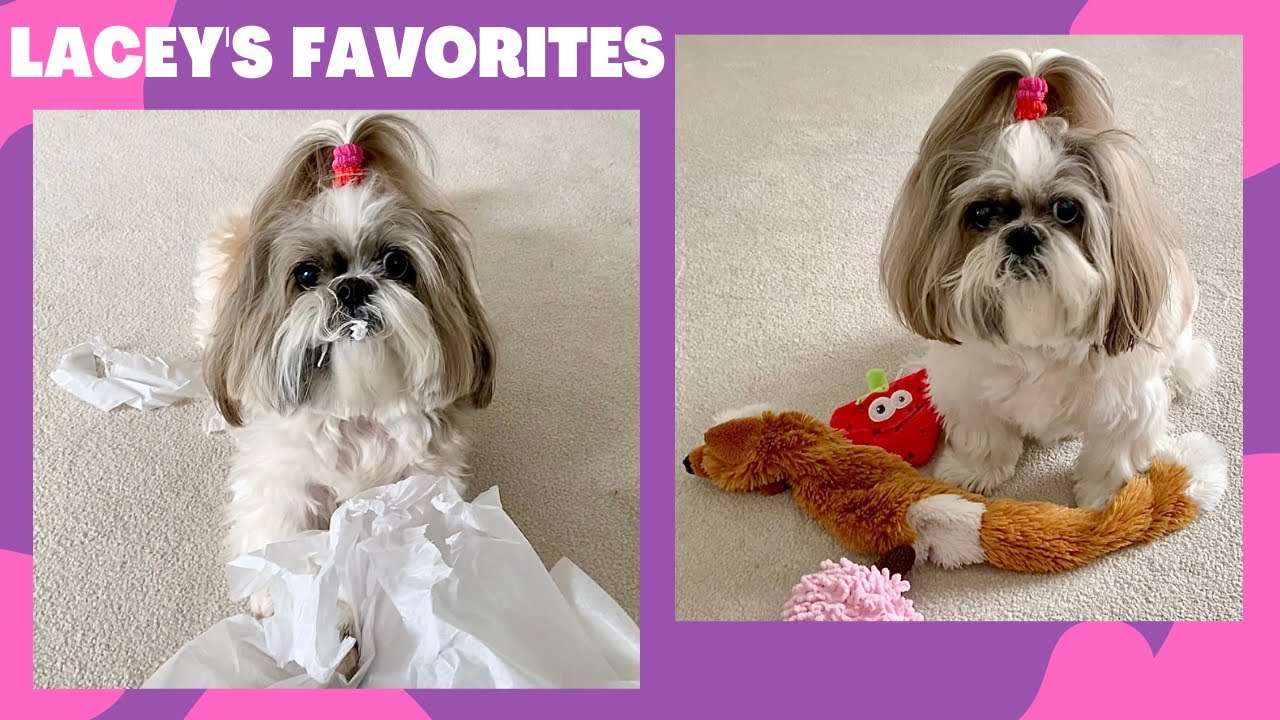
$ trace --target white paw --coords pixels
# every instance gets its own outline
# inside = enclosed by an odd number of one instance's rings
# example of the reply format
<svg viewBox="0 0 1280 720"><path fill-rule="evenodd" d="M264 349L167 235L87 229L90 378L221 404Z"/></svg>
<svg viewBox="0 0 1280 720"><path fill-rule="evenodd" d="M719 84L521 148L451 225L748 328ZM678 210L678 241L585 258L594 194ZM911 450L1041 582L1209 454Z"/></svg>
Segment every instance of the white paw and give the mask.
<svg viewBox="0 0 1280 720"><path fill-rule="evenodd" d="M358 637L354 614L350 606L345 602L338 600L338 606L340 614L339 629L340 637Z"/></svg>
<svg viewBox="0 0 1280 720"><path fill-rule="evenodd" d="M1077 508L1094 508L1099 509L1105 507L1116 493L1124 484L1124 480L1118 482L1110 481L1099 482L1095 481L1077 480L1074 487L1074 494Z"/></svg>
<svg viewBox="0 0 1280 720"><path fill-rule="evenodd" d="M358 645L354 645L334 670L349 682L355 674L359 668L360 658Z"/></svg>
<svg viewBox="0 0 1280 720"><path fill-rule="evenodd" d="M954 452L945 452L939 460L935 470L937 478L945 482L957 485L971 492L982 494L990 494L1003 483L1012 477L1014 467L1010 465L1004 466L994 466L984 463L971 463L961 458Z"/></svg>
<svg viewBox="0 0 1280 720"><path fill-rule="evenodd" d="M1211 344L1204 338L1196 337L1180 349L1180 354L1175 360L1173 371L1173 383L1176 397L1185 397L1203 392L1212 382L1217 372L1217 361L1215 352Z"/></svg>
<svg viewBox="0 0 1280 720"><path fill-rule="evenodd" d="M350 650L336 668L336 672L349 682L358 669L360 662L359 646L357 642ZM345 602L339 602L341 617L339 624L339 640L350 637L358 638L354 615L350 607Z"/></svg>

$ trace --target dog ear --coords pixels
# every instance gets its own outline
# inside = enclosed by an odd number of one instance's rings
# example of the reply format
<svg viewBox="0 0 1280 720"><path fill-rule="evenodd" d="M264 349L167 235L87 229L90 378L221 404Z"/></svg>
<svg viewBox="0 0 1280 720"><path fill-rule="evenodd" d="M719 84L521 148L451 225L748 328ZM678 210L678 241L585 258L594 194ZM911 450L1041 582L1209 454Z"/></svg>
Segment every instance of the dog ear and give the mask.
<svg viewBox="0 0 1280 720"><path fill-rule="evenodd" d="M1107 245L1112 264L1113 287L1103 329L1102 346L1110 356L1129 351L1138 344L1153 342L1152 333L1176 273L1186 274L1185 260L1171 224L1163 213L1134 140L1120 131L1106 131L1084 145L1083 152L1101 182L1107 203L1109 237L1094 239Z"/></svg>
<svg viewBox="0 0 1280 720"><path fill-rule="evenodd" d="M216 317L203 354L203 373L206 386L224 419L232 426L243 426L242 402L249 376L270 337L266 304L261 298L268 261L266 243L261 237L251 237L241 256L231 266L215 299Z"/></svg>
<svg viewBox="0 0 1280 720"><path fill-rule="evenodd" d="M480 295L469 244L470 238L462 222L447 211L421 209L415 213L425 233L432 238L429 251L437 272L418 274L417 294L430 303L435 330L445 353L441 389L445 396L477 409L486 407L493 397L496 369L496 354L494 333Z"/></svg>
<svg viewBox="0 0 1280 720"><path fill-rule="evenodd" d="M1111 308L1107 316L1103 339L1103 347L1108 354L1114 356L1132 349L1138 344L1152 342L1151 334L1161 308L1166 299L1171 274L1172 248L1150 229L1149 220L1119 217L1130 211L1116 208L1112 210L1112 261L1114 265L1115 285Z"/></svg>
<svg viewBox="0 0 1280 720"><path fill-rule="evenodd" d="M457 251L460 257L455 261L458 267L456 281L459 304L466 318L466 336L471 354L468 360L471 368L471 381L465 396L470 405L478 409L485 408L491 402L494 391L496 368L496 352L494 334L480 296L474 268L469 249L462 245Z"/></svg>
<svg viewBox="0 0 1280 720"><path fill-rule="evenodd" d="M242 426L238 388L244 373L243 361L238 350L241 346L242 334L229 319L229 312L234 311L236 303L226 298L219 298L220 310L218 318L209 336L202 360L205 384L221 415L232 426ZM222 295L235 295L235 288L228 287L223 289Z"/></svg>

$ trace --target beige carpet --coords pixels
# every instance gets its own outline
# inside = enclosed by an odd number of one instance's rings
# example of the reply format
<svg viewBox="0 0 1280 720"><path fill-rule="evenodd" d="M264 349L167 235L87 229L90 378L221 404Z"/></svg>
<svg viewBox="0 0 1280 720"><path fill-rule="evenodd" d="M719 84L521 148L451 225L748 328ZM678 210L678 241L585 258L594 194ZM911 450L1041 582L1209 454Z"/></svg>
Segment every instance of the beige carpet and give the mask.
<svg viewBox="0 0 1280 720"><path fill-rule="evenodd" d="M221 618L234 613L218 557L224 473L232 450L230 438L202 433L209 402L145 412L127 409L105 414L56 387L47 377L61 351L98 334L117 347L174 359L194 359L189 327L193 251L220 208L249 198L297 133L323 114L204 112L38 112L35 119L34 480L35 544L34 677L36 686L136 686L180 646ZM480 283L500 339L498 389L493 405L479 416L472 491L499 484L504 505L549 566L564 555L574 560L634 615L638 617L638 116L635 112L410 112L432 138L438 155L439 178L473 232Z"/></svg>
<svg viewBox="0 0 1280 720"><path fill-rule="evenodd" d="M1022 576L981 567L952 571L922 566L912 575L912 598L925 617L938 620L1169 619L1229 620L1241 617L1241 347L1242 329L1241 44L1239 38L1025 37L975 38L681 38L677 46L677 440L682 454L698 442L716 410L764 401L821 415L861 393L867 367L900 368L922 345L891 319L877 287L876 254L892 202L929 120L964 70L985 53L1007 47L1073 50L1097 63L1114 83L1120 120L1148 147L1161 190L1185 236L1202 294L1197 326L1220 353L1221 373L1211 393L1176 405L1171 421L1175 431L1204 430L1226 444L1234 461L1230 490L1221 506L1184 533L1104 559L1076 572L1046 577ZM785 496L728 496L677 470L677 613L678 619L773 620L797 578L845 551ZM1069 473L1077 445L1028 452L1006 492L1017 497L1070 501Z"/></svg>

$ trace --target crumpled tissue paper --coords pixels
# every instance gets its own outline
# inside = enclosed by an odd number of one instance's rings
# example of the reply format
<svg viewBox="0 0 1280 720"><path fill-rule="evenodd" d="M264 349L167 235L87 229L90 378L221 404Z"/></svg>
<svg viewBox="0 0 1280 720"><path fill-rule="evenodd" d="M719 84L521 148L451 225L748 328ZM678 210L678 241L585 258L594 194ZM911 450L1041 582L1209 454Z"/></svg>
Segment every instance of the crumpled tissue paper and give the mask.
<svg viewBox="0 0 1280 720"><path fill-rule="evenodd" d="M169 363L159 358L124 351L107 346L101 338L94 338L69 350L61 356L57 366L50 376L59 386L103 411L126 405L143 411L169 406L182 400L208 397L198 362Z"/></svg>
<svg viewBox="0 0 1280 720"><path fill-rule="evenodd" d="M467 503L447 479L417 476L352 497L335 511L328 531L311 531L231 561L227 572L233 601L267 588L272 596L276 614L260 621L246 614L223 620L182 648L147 680L143 687L261 687L538 688L637 687L639 679L639 634L637 625L611 597L573 563L564 558L549 572L501 506L496 487ZM354 610L361 665L348 683L334 670L356 640L339 638L340 601Z"/></svg>

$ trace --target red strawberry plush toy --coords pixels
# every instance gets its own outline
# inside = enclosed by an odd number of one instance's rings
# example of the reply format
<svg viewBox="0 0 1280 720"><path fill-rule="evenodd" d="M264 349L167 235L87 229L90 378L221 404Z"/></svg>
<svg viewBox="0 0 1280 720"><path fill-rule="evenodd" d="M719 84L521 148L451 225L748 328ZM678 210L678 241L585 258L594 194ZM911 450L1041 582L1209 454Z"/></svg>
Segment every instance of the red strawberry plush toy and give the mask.
<svg viewBox="0 0 1280 720"><path fill-rule="evenodd" d="M834 411L830 423L832 427L841 431L852 443L880 447L901 457L915 467L923 466L931 459L939 438L941 422L927 394L927 376L924 369L889 383L883 370L870 370L867 375L869 394Z"/></svg>

